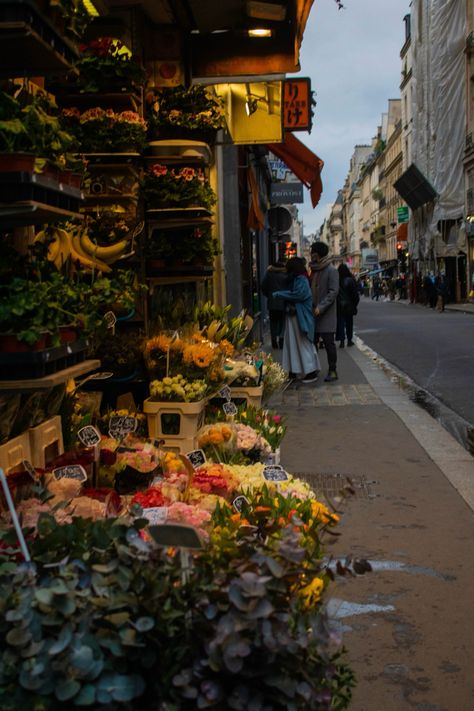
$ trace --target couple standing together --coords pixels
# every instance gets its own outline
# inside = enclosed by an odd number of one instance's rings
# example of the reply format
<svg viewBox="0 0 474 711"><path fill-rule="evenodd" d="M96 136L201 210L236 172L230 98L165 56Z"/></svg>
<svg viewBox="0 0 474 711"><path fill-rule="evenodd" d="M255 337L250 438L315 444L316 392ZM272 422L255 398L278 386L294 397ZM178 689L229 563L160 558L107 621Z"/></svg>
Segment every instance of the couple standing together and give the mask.
<svg viewBox="0 0 474 711"><path fill-rule="evenodd" d="M327 354L328 364L328 373L324 381L329 382L337 380L337 355L335 336L338 324L337 301L341 280L343 286L346 277L335 269L331 262L328 245L322 242L314 242L311 248L311 272L308 277L305 260L298 257L288 260L286 267L289 288L273 292L273 297L283 299L286 304L285 328L282 358L282 365L293 379L299 375L303 376L301 382L311 383L316 381L320 370L320 364L315 342L322 341ZM352 333L348 332L349 344L352 344Z"/></svg>

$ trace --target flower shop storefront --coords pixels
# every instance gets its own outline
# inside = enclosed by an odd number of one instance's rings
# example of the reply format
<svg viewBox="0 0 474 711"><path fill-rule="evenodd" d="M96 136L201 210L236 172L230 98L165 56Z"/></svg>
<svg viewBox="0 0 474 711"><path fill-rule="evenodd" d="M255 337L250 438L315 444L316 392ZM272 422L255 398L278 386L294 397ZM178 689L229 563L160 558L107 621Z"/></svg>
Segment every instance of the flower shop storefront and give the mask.
<svg viewBox="0 0 474 711"><path fill-rule="evenodd" d="M222 101L206 79L212 70L227 81L233 74L295 71L295 53L311 3L291 2L291 13L276 22L274 51L254 52L249 40L224 46L213 35L225 20L246 29L253 15L235 18L231 2L206 15L207 2L189 2L200 37L161 2L116 9L96 21L83 3L30 2L4 3L0 9L3 80L0 93L0 496L0 708L7 710L134 709L345 709L349 702L354 678L325 614L326 592L335 574L324 551L338 524L338 514L286 468L279 449L287 430L284 418L269 405L270 397L286 384L287 374L250 336L251 319L223 304L221 252L223 244L216 136L227 128ZM202 47L208 38L208 48L188 59L183 46ZM204 80L191 86L184 79L199 72ZM20 26L21 44L11 28Z"/></svg>

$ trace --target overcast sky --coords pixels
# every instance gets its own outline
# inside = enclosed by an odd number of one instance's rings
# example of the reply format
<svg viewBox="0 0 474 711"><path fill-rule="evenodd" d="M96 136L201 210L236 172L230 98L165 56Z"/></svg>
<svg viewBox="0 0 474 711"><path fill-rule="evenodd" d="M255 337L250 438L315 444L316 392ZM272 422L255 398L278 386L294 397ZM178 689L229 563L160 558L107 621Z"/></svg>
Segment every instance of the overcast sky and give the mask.
<svg viewBox="0 0 474 711"><path fill-rule="evenodd" d="M303 222L305 235L317 232L327 213L327 208L336 198L338 189L342 188L355 144L370 144L380 122L382 113L387 112L388 98L400 98L399 88L401 69L400 50L404 43L404 16L409 13L410 0L342 0L346 9L338 10L335 0L315 0L307 23L300 54L301 76L310 76L317 103L311 134L303 132L295 134L325 162L322 173L323 191L319 205L313 210L309 198L309 191L305 189L305 204L298 206L300 218Z"/></svg>

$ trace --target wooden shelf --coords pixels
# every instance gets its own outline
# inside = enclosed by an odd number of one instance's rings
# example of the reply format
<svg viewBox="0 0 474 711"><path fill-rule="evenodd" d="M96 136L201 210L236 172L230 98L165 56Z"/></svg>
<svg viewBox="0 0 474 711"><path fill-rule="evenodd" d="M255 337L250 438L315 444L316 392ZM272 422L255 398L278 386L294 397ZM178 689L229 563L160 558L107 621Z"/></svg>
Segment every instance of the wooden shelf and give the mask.
<svg viewBox="0 0 474 711"><path fill-rule="evenodd" d="M84 199L89 202L116 202L122 200L131 200L138 201L139 198L138 194L126 194L122 193L112 194L102 194L100 193L96 194L84 193Z"/></svg>
<svg viewBox="0 0 474 711"><path fill-rule="evenodd" d="M50 388L63 383L72 378L75 378L79 376L92 371L100 367L100 360L87 360L55 373L41 378L20 380L16 380L0 381L0 391L5 390L25 391L34 390L40 390Z"/></svg>
<svg viewBox="0 0 474 711"><path fill-rule="evenodd" d="M154 228L171 229L182 227L188 227L213 224L212 212L202 206L195 208L173 208L151 209L146 209L146 219L148 224Z"/></svg>
<svg viewBox="0 0 474 711"><path fill-rule="evenodd" d="M205 275L186 276L182 275L168 276L147 276L146 281L152 284L163 285L179 283L186 283L199 282L208 280L212 278L212 272L211 274Z"/></svg>
<svg viewBox="0 0 474 711"><path fill-rule="evenodd" d="M20 202L6 204L0 202L0 225L2 228L40 224L44 224L50 222L55 222L73 218L78 219L83 219L83 215L79 213L60 208L55 207L42 203L34 201L18 201Z"/></svg>
<svg viewBox="0 0 474 711"><path fill-rule="evenodd" d="M73 69L73 63L77 56L76 49L65 40L51 22L41 14L34 4L23 0L3 0L0 4L0 77L25 76L40 76L53 73L68 72Z"/></svg>
<svg viewBox="0 0 474 711"><path fill-rule="evenodd" d="M120 91L103 93L101 92L72 92L67 90L63 94L59 85L55 94L58 105L62 107L67 106L79 106L83 107L106 106L112 108L117 108L125 110L129 109L138 112L142 102L141 98L138 94L128 91Z"/></svg>

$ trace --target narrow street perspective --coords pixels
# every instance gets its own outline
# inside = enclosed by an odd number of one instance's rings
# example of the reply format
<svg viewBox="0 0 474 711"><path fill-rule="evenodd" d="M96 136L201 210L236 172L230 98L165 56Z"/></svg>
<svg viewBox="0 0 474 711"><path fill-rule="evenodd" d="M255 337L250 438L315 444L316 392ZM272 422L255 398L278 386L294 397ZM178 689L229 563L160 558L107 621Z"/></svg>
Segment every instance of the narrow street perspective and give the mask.
<svg viewBox="0 0 474 711"><path fill-rule="evenodd" d="M474 711L474 110L474 4L472 0L0 0L0 711L458 711Z"/></svg>

